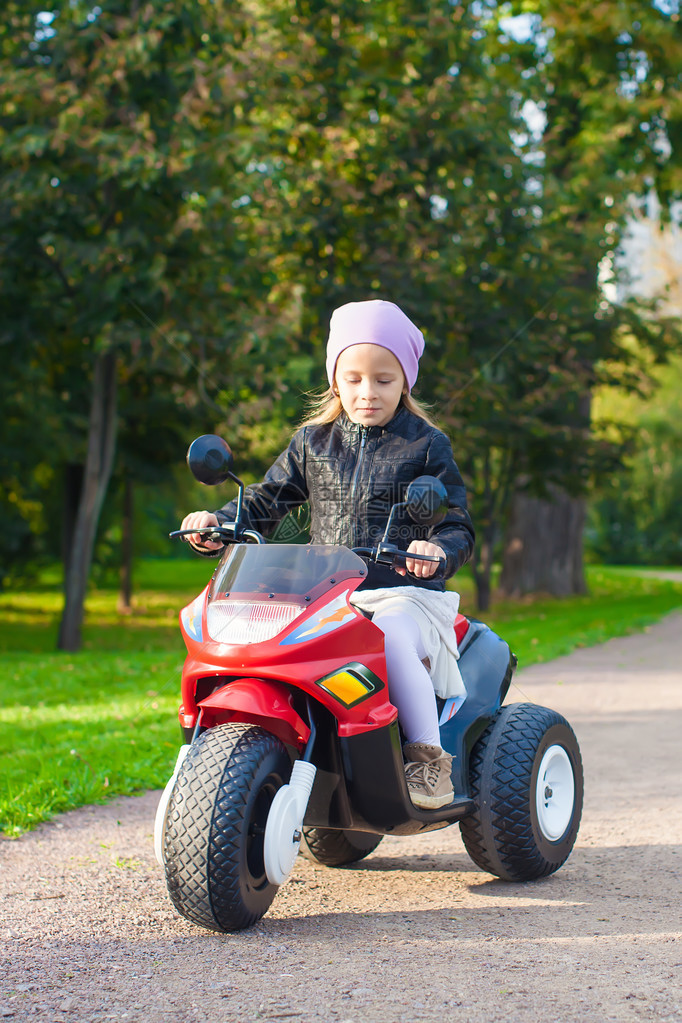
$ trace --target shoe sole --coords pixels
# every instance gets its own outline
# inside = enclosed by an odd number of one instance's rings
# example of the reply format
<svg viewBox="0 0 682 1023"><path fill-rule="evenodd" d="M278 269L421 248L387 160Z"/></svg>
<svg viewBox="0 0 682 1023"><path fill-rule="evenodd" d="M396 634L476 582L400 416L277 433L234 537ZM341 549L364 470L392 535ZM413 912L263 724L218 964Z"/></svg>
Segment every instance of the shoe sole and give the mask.
<svg viewBox="0 0 682 1023"><path fill-rule="evenodd" d="M428 796L410 795L411 801L415 807L422 809L436 809L449 804L454 800L454 790L443 796Z"/></svg>

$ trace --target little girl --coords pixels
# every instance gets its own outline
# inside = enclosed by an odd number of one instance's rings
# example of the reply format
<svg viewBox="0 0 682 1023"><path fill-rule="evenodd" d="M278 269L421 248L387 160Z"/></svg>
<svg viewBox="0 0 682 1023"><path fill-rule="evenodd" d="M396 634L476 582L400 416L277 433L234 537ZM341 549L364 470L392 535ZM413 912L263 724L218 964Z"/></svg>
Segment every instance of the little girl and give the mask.
<svg viewBox="0 0 682 1023"><path fill-rule="evenodd" d="M428 554L443 559L440 563L407 558L405 571L371 563L353 602L375 611L373 621L384 633L389 692L405 737L406 780L413 804L423 808L437 808L452 801L451 758L441 747L434 684L425 664L435 659L426 634L430 617L455 619L456 595L445 592L445 581L469 559L475 541L463 484L448 438L433 425L412 394L425 341L420 331L394 303L378 300L345 304L332 314L326 360L329 389L321 396L315 414L307 419L261 482L246 488L243 503L243 524L268 535L289 510L309 500L312 543L372 547L382 537L392 505L403 500L408 483L422 474L436 476L445 484L450 502L447 517L436 527L421 526L402 514L391 533L391 541L410 554ZM215 513L195 511L184 518L182 529L200 528L234 520L237 505L234 500ZM190 538L196 546L217 549L220 543L206 542L198 534Z"/></svg>

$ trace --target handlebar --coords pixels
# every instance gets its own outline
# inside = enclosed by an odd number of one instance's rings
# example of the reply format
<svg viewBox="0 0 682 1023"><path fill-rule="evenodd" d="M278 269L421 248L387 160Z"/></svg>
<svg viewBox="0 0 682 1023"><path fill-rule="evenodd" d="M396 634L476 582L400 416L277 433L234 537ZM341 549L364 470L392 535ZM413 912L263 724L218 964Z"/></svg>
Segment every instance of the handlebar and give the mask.
<svg viewBox="0 0 682 1023"><path fill-rule="evenodd" d="M249 541L261 544L267 543L262 535L256 531L238 526L237 523L227 523L221 526L211 526L182 530L176 530L169 533L169 538L178 538L186 542L185 538L191 535L200 534L207 539L215 542L230 543ZM384 542L373 548L367 547L352 548L353 553L375 563L384 564L394 568L405 568L407 559L441 563L443 559L437 556L419 554L401 550L391 543Z"/></svg>
<svg viewBox="0 0 682 1023"><path fill-rule="evenodd" d="M245 528L238 529L236 523L228 523L222 526L212 526L181 530L176 530L169 533L169 538L179 538L186 543L185 537L197 534L204 534L206 539L216 542L238 542L243 538L259 544L267 543L258 531Z"/></svg>
<svg viewBox="0 0 682 1023"><path fill-rule="evenodd" d="M380 543L376 548L352 548L353 552L360 556L377 563L388 565L394 568L405 568L407 559L440 563L444 563L444 559L437 556L419 554L398 549L395 545L388 543Z"/></svg>
<svg viewBox="0 0 682 1023"><path fill-rule="evenodd" d="M400 550L382 551L376 548L352 548L352 551L362 557L366 557L383 562L384 558L375 555L388 554L394 556L398 555L406 558L436 562L440 562L444 560L437 556L419 554Z"/></svg>

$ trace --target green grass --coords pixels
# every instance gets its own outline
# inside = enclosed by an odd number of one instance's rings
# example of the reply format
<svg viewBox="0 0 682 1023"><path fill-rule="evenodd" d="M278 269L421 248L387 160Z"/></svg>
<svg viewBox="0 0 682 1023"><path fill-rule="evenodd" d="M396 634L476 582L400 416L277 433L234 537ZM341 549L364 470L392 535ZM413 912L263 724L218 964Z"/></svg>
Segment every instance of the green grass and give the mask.
<svg viewBox="0 0 682 1023"><path fill-rule="evenodd" d="M134 579L134 614L128 615L119 614L115 589L92 588L87 601L83 637L83 651L146 651L168 649L170 643L180 654L184 648L177 627L179 609L200 591L209 579L215 565L214 560L194 559L190 561L142 561L136 568ZM59 577L54 571L46 571L40 580L40 584L26 591L0 593L0 651L54 651L63 601Z"/></svg>
<svg viewBox="0 0 682 1023"><path fill-rule="evenodd" d="M566 654L577 648L592 646L612 638L643 630L673 609L682 607L682 582L649 576L637 569L615 567L587 566L589 595L558 600L548 597L534 597L519 601L496 601L490 612L481 615L475 610L473 585L460 586L462 613L482 618L508 641L519 658L519 667L545 662Z"/></svg>
<svg viewBox="0 0 682 1023"><path fill-rule="evenodd" d="M118 614L115 590L94 589L88 598L83 649L76 654L54 652L62 596L56 574L46 573L31 591L0 594L0 658L0 829L11 837L64 810L165 784L180 741L177 712L184 649L177 624L177 611L205 586L215 563L191 560L184 561L146 561L137 566L135 607L131 615ZM682 603L682 583L648 577L636 570L594 567L588 570L590 596L559 601L545 598L513 603L498 602L484 619L511 643L522 666L549 659L615 636L642 629ZM457 580L463 612L476 616L471 578L464 573Z"/></svg>
<svg viewBox="0 0 682 1023"><path fill-rule="evenodd" d="M5 656L2 688L5 693L0 717L0 827L10 835L71 807L102 801L109 796L164 785L178 745L177 694L182 657L162 653L118 654L108 651L94 657L92 652L85 655L26 654L12 653Z"/></svg>
<svg viewBox="0 0 682 1023"><path fill-rule="evenodd" d="M62 602L58 578L47 572L34 590L0 594L0 659L0 831L13 836L60 811L165 784L175 758L180 739L177 711L184 650L177 623L178 610L205 586L215 563L195 560L184 562L142 562L136 573L137 591L132 615L118 614L116 592L96 589L88 597L82 650L75 654L54 651Z"/></svg>

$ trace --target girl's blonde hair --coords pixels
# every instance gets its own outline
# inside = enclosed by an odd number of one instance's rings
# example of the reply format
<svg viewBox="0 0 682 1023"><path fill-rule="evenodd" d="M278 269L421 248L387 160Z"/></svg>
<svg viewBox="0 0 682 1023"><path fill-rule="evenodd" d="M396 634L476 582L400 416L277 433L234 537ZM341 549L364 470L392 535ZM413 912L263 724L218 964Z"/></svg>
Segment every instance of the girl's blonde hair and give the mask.
<svg viewBox="0 0 682 1023"><path fill-rule="evenodd" d="M301 427L331 423L335 421L343 410L342 404L338 395L330 387L320 394L308 394L309 412L300 425ZM402 395L398 408L404 407L410 412L426 421L431 427L437 427L430 415L428 406L415 398L409 393Z"/></svg>

